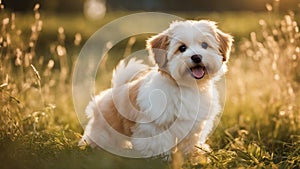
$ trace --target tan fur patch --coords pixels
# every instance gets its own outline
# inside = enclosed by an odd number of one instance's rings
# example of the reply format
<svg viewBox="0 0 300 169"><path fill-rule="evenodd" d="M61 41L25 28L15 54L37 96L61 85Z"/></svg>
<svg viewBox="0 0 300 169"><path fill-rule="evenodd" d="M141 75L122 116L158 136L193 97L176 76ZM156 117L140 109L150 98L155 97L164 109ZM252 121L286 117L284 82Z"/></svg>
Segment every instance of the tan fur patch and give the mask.
<svg viewBox="0 0 300 169"><path fill-rule="evenodd" d="M232 36L223 32L219 30L217 30L217 38L219 41L219 50L223 57L223 62L224 62L228 61L229 57L232 44L233 40Z"/></svg>
<svg viewBox="0 0 300 169"><path fill-rule="evenodd" d="M112 99L106 104L108 104L106 109L104 111L102 108L103 115L106 120L110 126L118 132L127 136L131 136L132 134L131 128L135 125L135 122L128 119L122 116L118 111L113 101L113 99ZM129 100L130 102L126 105L130 106L134 106L132 107L130 107L129 110L138 112L140 109L138 105L137 104L138 89L139 89L141 81L140 80L135 83L135 82L132 83L134 84L129 87ZM131 110L134 109L136 110Z"/></svg>
<svg viewBox="0 0 300 169"><path fill-rule="evenodd" d="M159 34L151 38L147 41L147 47L149 50L154 56L155 61L161 69L162 68L165 66L165 65L167 61L166 54L167 48L169 44L169 37L166 35Z"/></svg>

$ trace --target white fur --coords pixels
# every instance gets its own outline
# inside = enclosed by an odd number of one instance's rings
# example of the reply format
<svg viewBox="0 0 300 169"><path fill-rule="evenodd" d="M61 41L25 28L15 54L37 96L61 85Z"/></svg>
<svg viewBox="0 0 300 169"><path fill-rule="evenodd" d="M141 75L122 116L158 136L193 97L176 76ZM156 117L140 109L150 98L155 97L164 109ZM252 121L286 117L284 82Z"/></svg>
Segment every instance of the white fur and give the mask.
<svg viewBox="0 0 300 169"><path fill-rule="evenodd" d="M164 152L169 148L175 145L176 138L184 139L185 137L190 141L182 142L180 146L183 153L188 153L195 149L194 145L196 145L199 141L199 136L195 136L193 135L201 133L203 127L201 124L207 119L208 119L211 107L215 107L214 111L219 112L217 98L214 103L210 101L213 97L209 91L213 89L198 92L198 89L188 88L180 88L170 82L155 71L153 71L148 76L142 85L138 96L138 100L141 110L141 112L138 117L139 120L145 121L154 120L150 123L137 124L133 130L134 132L133 137L151 137L168 129L168 131L158 138L149 139L147 143L133 140L133 147L144 154L148 154L150 152L156 155L160 152ZM147 98L156 90L162 91L167 99L167 102L156 102L154 101L160 99L155 97L154 95L152 99ZM157 117L157 112L148 107L163 108L157 111L161 113L158 119ZM175 125L173 124L176 119ZM202 143L204 143L205 139Z"/></svg>
<svg viewBox="0 0 300 169"><path fill-rule="evenodd" d="M132 59L126 64L122 60L114 71L112 80L113 86L112 88L102 92L91 101L86 109L89 120L84 133L82 140L93 146L104 144L122 148L122 143L126 141L127 146L139 152L146 157L167 153L168 155L175 146L185 154L190 153L195 150L195 145L199 145L204 144L214 125L214 121L216 117L220 112L219 95L214 83L226 72L226 66L222 59L223 58L219 50L219 44L214 31L217 29L214 22L206 21L187 21L172 23L169 29L156 36L167 35L169 38L166 57L166 63L164 68L158 67L149 67L138 60ZM132 136L125 140L115 138L114 131L106 126L106 123L101 114L109 112L108 107L108 103L113 99L115 107L121 115L131 120L136 122L130 129ZM203 79L196 80L190 73L189 68L195 64L191 60L191 56L196 54L201 54L203 63L207 69L207 73ZM132 106L129 100L129 89L133 86L138 84L137 95L135 102L139 108L138 110ZM183 53L177 52L178 46L183 43L188 46L187 50ZM209 49L203 49L200 44L204 41L209 44ZM139 78L135 78L140 72L146 70L148 71ZM147 139L137 139L139 138L149 138Z"/></svg>
<svg viewBox="0 0 300 169"><path fill-rule="evenodd" d="M113 77L117 77L116 78L112 78L112 83L113 87L120 86L124 84L129 82L133 77L141 71L146 69L149 67L146 65L142 64L142 62L141 60L137 60L134 58L133 58L128 61L126 68L125 65L125 60L121 60L120 62L113 72Z"/></svg>

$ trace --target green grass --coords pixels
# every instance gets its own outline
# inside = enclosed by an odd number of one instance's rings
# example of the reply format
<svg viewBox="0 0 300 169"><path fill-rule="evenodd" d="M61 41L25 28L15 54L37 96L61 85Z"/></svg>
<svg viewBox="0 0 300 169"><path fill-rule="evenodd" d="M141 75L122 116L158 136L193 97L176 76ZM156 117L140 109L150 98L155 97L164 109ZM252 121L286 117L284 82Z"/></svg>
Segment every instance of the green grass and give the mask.
<svg viewBox="0 0 300 169"><path fill-rule="evenodd" d="M236 12L214 13L176 13L176 15L192 19L208 19L217 21L223 30L232 34L236 41L229 65L229 69L226 79L227 88L225 109L219 125L208 141L213 150L209 155L210 163L201 155L186 159L182 164L180 156L174 156L176 162L170 163L157 159L134 159L122 158L100 150L76 146L83 131L73 107L71 89L71 78L74 63L84 41L103 25L114 19L129 13L121 11L109 14L102 20L96 22L87 20L81 15L58 16L51 14L41 13L41 18L35 17L31 14L16 14L16 21L4 19L11 14L2 10L0 17L1 22L0 43L0 91L1 95L0 104L0 154L1 168L175 168L292 168L297 168L300 164L300 74L300 36L297 23L292 13L285 16L275 16L269 13ZM107 60L108 65L100 67L102 78L97 81L97 91L109 87L111 70L118 60ZM128 41L124 40L111 51L108 55L117 55L121 59ZM136 41L131 47L133 51L144 48L145 37L137 37ZM34 31L30 29L32 25L38 26L39 22L43 22L43 29ZM74 42L75 33L80 33L82 40L80 44ZM267 22L261 26L257 23L262 19ZM58 27L64 27L64 32L58 33ZM36 9L35 16L40 14ZM11 27L15 22L16 28ZM22 33L19 37L20 29Z"/></svg>

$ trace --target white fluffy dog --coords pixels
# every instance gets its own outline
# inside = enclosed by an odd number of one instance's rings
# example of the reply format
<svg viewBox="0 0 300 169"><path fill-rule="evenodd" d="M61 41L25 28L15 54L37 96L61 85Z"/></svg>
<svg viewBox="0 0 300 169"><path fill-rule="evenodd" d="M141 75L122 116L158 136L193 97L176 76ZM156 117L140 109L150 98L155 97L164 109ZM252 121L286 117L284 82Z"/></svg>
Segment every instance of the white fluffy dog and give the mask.
<svg viewBox="0 0 300 169"><path fill-rule="evenodd" d="M199 145L204 144L213 127L215 118L220 112L219 98L215 83L226 71L226 63L229 59L229 55L233 39L229 34L224 33L216 27L215 22L203 20L197 21L189 21L177 21L172 23L168 29L148 40L147 45L150 55L155 60L156 66L150 67L144 64L139 60L131 59L127 64L122 60L113 73L112 84L112 88L106 90L102 92L93 99L86 108L86 112L89 119L81 143L86 143L94 147L110 148L119 149L129 148L138 152L144 157L148 157L163 154L169 154L174 146L184 154L188 154L196 150L195 145Z"/></svg>

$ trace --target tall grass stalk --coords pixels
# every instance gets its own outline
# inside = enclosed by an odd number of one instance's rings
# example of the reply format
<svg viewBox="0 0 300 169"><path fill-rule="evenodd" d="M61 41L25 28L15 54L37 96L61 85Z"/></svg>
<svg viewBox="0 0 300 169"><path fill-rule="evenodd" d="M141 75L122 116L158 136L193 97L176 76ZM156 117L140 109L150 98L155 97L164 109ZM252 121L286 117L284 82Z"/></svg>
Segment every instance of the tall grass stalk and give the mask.
<svg viewBox="0 0 300 169"><path fill-rule="evenodd" d="M60 116L59 111L64 108L60 102L66 102L70 95L70 91L68 85L67 80L71 73L68 63L68 58L64 41L64 33L62 28L59 28L57 41L51 46L55 49L50 51L51 55L46 57L42 56L38 56L36 52L38 40L43 29L43 22L39 10L39 4L35 5L33 12L34 13L33 22L27 31L19 29L15 19L16 13L7 14L4 10L3 4L1 4L0 18L1 22L0 43L0 92L1 96L0 103L1 107L0 124L0 146L29 137L35 138L41 136L41 133L46 133L57 130L54 125L57 121L57 117ZM80 45L81 38L80 34L76 34L74 45ZM58 91L61 95L56 95ZM54 66L59 64L59 67Z"/></svg>

